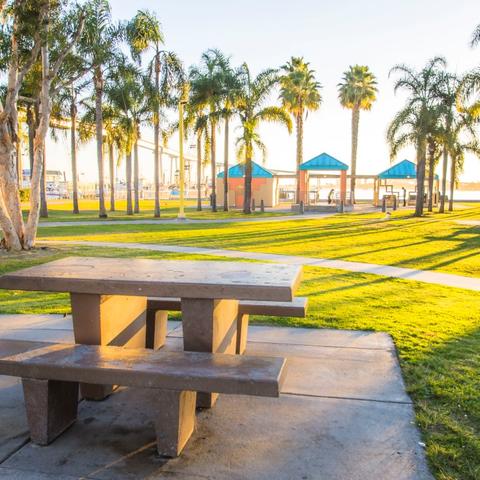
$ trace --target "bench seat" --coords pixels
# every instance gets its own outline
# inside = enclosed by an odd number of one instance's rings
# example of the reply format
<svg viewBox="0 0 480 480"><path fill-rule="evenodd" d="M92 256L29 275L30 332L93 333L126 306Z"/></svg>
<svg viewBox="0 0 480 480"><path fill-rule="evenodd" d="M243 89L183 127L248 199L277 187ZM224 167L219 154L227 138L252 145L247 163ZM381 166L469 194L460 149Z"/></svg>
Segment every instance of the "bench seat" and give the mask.
<svg viewBox="0 0 480 480"><path fill-rule="evenodd" d="M294 297L291 302L251 301L243 300L239 302L237 323L236 354L242 354L246 350L249 315L294 317L302 318L306 317L308 304L308 298L304 297ZM148 298L147 304L146 329L146 347L156 349L162 347L166 338L168 314L169 311L181 311L181 298L176 298L157 297L155 298Z"/></svg>
<svg viewBox="0 0 480 480"><path fill-rule="evenodd" d="M306 317L308 305L308 298L304 297L294 297L291 302L252 301L247 301L243 300L239 302L239 313L244 314L266 316L274 316L297 317L301 318ZM147 302L147 309L155 310L176 311L181 311L181 302L180 298L174 298L159 297L155 298L149 298Z"/></svg>
<svg viewBox="0 0 480 480"><path fill-rule="evenodd" d="M160 454L166 456L177 456L183 448L194 429L196 391L274 397L278 397L285 373L285 359L269 357L243 356L194 352L177 352L90 345L61 344L12 340L0 340L0 375L22 377L28 419L32 442L46 446L76 421L79 382L94 384L111 384L154 389L156 397L155 419L157 434L157 447Z"/></svg>

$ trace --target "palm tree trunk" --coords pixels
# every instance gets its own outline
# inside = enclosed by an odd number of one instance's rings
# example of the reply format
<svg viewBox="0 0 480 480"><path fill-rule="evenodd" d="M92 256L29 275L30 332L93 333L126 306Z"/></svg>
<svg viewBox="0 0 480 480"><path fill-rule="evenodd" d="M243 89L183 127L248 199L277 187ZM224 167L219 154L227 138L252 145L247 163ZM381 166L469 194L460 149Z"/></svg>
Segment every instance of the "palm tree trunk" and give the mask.
<svg viewBox="0 0 480 480"><path fill-rule="evenodd" d="M47 203L46 184L46 148L43 144L43 153L42 158L43 164L41 176L40 191L40 218L48 218L48 207Z"/></svg>
<svg viewBox="0 0 480 480"><path fill-rule="evenodd" d="M228 115L225 118L225 122L224 155L224 176L223 180L224 194L224 211L229 211L229 203L228 199L229 189L228 180L229 158L229 120Z"/></svg>
<svg viewBox="0 0 480 480"><path fill-rule="evenodd" d="M211 195L211 200L212 212L217 212L216 195L216 141L215 122L211 120L211 176L212 174L211 182L212 186Z"/></svg>
<svg viewBox="0 0 480 480"><path fill-rule="evenodd" d="M201 133L197 133L197 211L202 211L202 194L201 189L202 169L202 156L201 147L202 149Z"/></svg>
<svg viewBox="0 0 480 480"><path fill-rule="evenodd" d="M352 129L351 136L352 134L351 143L352 141L351 150L351 174L350 191L351 199L352 203L355 203L356 172L356 171L358 140L359 127L360 109L356 104L352 110Z"/></svg>
<svg viewBox="0 0 480 480"><path fill-rule="evenodd" d="M140 213L139 202L139 169L138 146L138 141L136 141L134 145L134 213Z"/></svg>
<svg viewBox="0 0 480 480"><path fill-rule="evenodd" d="M300 166L303 162L303 114L301 114L296 116L296 134L297 138L296 151L296 178L297 176L296 185L296 204L300 203L300 181L301 183L300 174Z"/></svg>
<svg viewBox="0 0 480 480"><path fill-rule="evenodd" d="M131 150L126 156L126 183L127 205L127 215L133 215L132 200L132 155Z"/></svg>
<svg viewBox="0 0 480 480"><path fill-rule="evenodd" d="M439 213L444 213L445 211L445 201L447 185L447 181L448 157L448 151L446 147L444 147L443 150L443 155L442 178L441 197L440 202Z"/></svg>
<svg viewBox="0 0 480 480"><path fill-rule="evenodd" d="M160 184L162 176L162 169L160 149L160 123L159 125L160 109L158 103L156 103L153 117L154 131L154 172L155 192L154 213L154 217L160 217L161 214L160 209ZM159 55L157 51L155 58L155 94L159 95L160 71Z"/></svg>
<svg viewBox="0 0 480 480"><path fill-rule="evenodd" d="M455 158L451 158L450 182L450 189L449 204L448 211L453 211L453 201L455 185L456 177L456 163Z"/></svg>
<svg viewBox="0 0 480 480"><path fill-rule="evenodd" d="M435 157L436 149L435 144L432 144L429 149L429 168L428 173L429 171L428 178L428 212L433 212L433 187L434 181Z"/></svg>
<svg viewBox="0 0 480 480"><path fill-rule="evenodd" d="M94 76L95 92L95 108L96 130L97 155L98 171L98 185L99 207L99 218L107 218L107 214L105 206L104 183L104 172L103 149L103 113L102 109L103 95L103 76L100 67L96 67Z"/></svg>
<svg viewBox="0 0 480 480"><path fill-rule="evenodd" d="M79 214L78 187L77 155L77 143L76 139L77 119L77 110L74 99L72 100L70 108L71 120L71 157L72 179L72 190L73 212L75 214Z"/></svg>
<svg viewBox="0 0 480 480"><path fill-rule="evenodd" d="M243 211L246 215L251 213L252 183L252 161L251 150L247 145L246 149L247 153L246 154L245 170L244 189L244 206Z"/></svg>
<svg viewBox="0 0 480 480"><path fill-rule="evenodd" d="M425 175L425 166L426 162L425 155L426 157L425 148L425 140L421 139L418 143L417 148L417 192L415 212L415 217L421 217L423 214L424 205Z"/></svg>
<svg viewBox="0 0 480 480"><path fill-rule="evenodd" d="M110 211L113 212L115 211L115 171L114 150L113 143L108 144L109 158L109 165L110 187Z"/></svg>

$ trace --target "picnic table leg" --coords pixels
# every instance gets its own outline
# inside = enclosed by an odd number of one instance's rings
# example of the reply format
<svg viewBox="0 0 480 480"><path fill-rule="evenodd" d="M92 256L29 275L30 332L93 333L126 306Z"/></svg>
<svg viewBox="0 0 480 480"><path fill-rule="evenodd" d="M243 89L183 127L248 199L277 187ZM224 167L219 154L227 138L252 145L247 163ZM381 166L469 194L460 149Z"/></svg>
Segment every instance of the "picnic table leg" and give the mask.
<svg viewBox="0 0 480 480"><path fill-rule="evenodd" d="M117 296L71 293L71 301L73 322L75 342L79 344L125 346L131 348L145 348L146 339L145 314L147 301L146 297L128 296ZM85 384L81 384L81 393L84 398L92 400L102 400L112 393L114 386L109 386Z"/></svg>
<svg viewBox="0 0 480 480"><path fill-rule="evenodd" d="M181 302L184 343L184 350L188 351L236 354L237 333L238 301L221 299L200 299L182 298ZM206 408L212 408L219 394L213 393L197 392L197 407Z"/></svg>
<svg viewBox="0 0 480 480"><path fill-rule="evenodd" d="M52 442L75 422L77 417L78 395L78 383L48 380L23 378L22 381L25 400L25 404L31 439L33 443L44 446Z"/></svg>

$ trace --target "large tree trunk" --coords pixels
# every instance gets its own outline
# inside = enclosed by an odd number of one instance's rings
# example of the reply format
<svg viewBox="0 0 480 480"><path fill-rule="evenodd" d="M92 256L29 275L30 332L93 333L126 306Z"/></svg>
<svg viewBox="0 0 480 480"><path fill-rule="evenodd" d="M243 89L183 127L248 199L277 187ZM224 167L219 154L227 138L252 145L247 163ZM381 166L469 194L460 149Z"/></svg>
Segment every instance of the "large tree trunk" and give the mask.
<svg viewBox="0 0 480 480"><path fill-rule="evenodd" d="M126 183L127 205L127 215L133 215L132 198L132 154L130 151L126 156Z"/></svg>
<svg viewBox="0 0 480 480"><path fill-rule="evenodd" d="M140 213L139 200L139 169L138 146L138 142L136 141L134 145L134 213Z"/></svg>
<svg viewBox="0 0 480 480"><path fill-rule="evenodd" d="M245 167L244 190L244 206L243 211L246 215L251 213L252 191L252 157L250 151L251 150L247 145L246 149L247 151L245 163Z"/></svg>
<svg viewBox="0 0 480 480"><path fill-rule="evenodd" d="M46 160L46 147L44 142L43 149L43 153L42 158L43 164L41 177L40 190L40 218L48 218L48 211L46 181L46 173L47 169Z"/></svg>
<svg viewBox="0 0 480 480"><path fill-rule="evenodd" d="M3 242L1 242L7 249L11 249L16 251L21 250L24 236L23 227L23 221L21 218L21 212L15 216L15 211L11 210L12 205L11 200L18 196L19 207L17 208L20 212L20 203L17 185L12 183L15 178L14 174L16 169L14 167L15 149L9 133L7 125L3 124L0 128L0 226L4 236Z"/></svg>
<svg viewBox="0 0 480 480"><path fill-rule="evenodd" d="M453 200L455 187L456 179L456 159L452 157L451 160L450 181L450 189L449 204L448 211L453 211Z"/></svg>
<svg viewBox="0 0 480 480"><path fill-rule="evenodd" d="M104 182L104 171L103 148L103 113L102 109L103 95L103 75L100 67L96 67L94 74L95 96L95 108L96 130L97 153L98 173L98 185L99 207L99 218L107 218L107 214L105 205Z"/></svg>
<svg viewBox="0 0 480 480"><path fill-rule="evenodd" d="M212 186L211 193L211 204L213 212L217 212L216 193L216 126L214 121L212 119L211 124L211 176L212 174L211 182Z"/></svg>
<svg viewBox="0 0 480 480"><path fill-rule="evenodd" d="M33 107L29 105L27 107L27 115L28 135L29 155L29 159L30 179L33 171L34 155L34 146L35 124L36 124Z"/></svg>
<svg viewBox="0 0 480 480"><path fill-rule="evenodd" d="M447 184L447 180L448 158L448 150L445 146L443 149L443 155L442 176L441 197L440 202L439 213L444 213L445 211L445 203Z"/></svg>
<svg viewBox="0 0 480 480"><path fill-rule="evenodd" d="M228 199L229 189L228 181L229 177L228 178L229 160L229 119L227 115L225 118L225 122L224 155L224 176L223 180L224 194L224 211L229 211L229 203Z"/></svg>
<svg viewBox="0 0 480 480"><path fill-rule="evenodd" d="M72 179L72 189L73 211L74 214L79 214L78 186L77 154L77 141L76 137L77 123L77 108L74 100L73 99L70 107L71 123L71 157Z"/></svg>
<svg viewBox="0 0 480 480"><path fill-rule="evenodd" d="M113 212L115 211L115 169L114 148L113 143L108 144L109 160L109 166L110 188L110 211Z"/></svg>
<svg viewBox="0 0 480 480"><path fill-rule="evenodd" d="M359 106L355 106L352 110L352 120L351 143L351 171L350 194L352 203L355 203L356 173L356 171L358 140L359 126L360 111Z"/></svg>
<svg viewBox="0 0 480 480"><path fill-rule="evenodd" d="M426 162L425 155L426 157L425 148L425 142L422 138L419 142L417 146L417 192L415 212L415 217L420 217L423 215L424 203L425 177L425 166Z"/></svg>
<svg viewBox="0 0 480 480"><path fill-rule="evenodd" d="M154 172L155 192L154 217L158 218L161 214L160 205L160 185L162 177L162 170L160 146L160 109L158 103L154 110L153 120L154 132ZM160 66L159 55L157 51L155 58L155 92L158 96L160 85Z"/></svg>
<svg viewBox="0 0 480 480"><path fill-rule="evenodd" d="M202 194L201 190L202 170L202 158L201 147L202 149L201 133L198 133L197 136L197 211L202 211Z"/></svg>
<svg viewBox="0 0 480 480"><path fill-rule="evenodd" d="M299 204L300 202L300 185L301 181L300 174L300 166L303 162L303 113L296 116L296 134L297 138L296 145L296 203Z"/></svg>

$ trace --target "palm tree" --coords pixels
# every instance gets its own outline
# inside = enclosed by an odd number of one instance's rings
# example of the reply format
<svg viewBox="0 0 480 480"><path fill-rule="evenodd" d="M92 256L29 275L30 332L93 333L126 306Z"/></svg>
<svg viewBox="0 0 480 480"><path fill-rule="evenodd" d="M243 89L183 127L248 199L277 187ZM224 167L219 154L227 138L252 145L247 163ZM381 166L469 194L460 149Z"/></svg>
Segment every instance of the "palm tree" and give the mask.
<svg viewBox="0 0 480 480"><path fill-rule="evenodd" d="M350 186L352 201L355 202L356 168L359 126L360 110L370 110L376 98L377 90L377 84L375 76L370 71L368 66L355 65L350 67L344 74L342 83L338 83L340 104L344 107L352 110L351 150L351 186Z"/></svg>
<svg viewBox="0 0 480 480"><path fill-rule="evenodd" d="M435 57L419 72L405 65L397 65L391 69L390 74L397 73L401 75L395 82L394 91L396 92L400 89L406 89L409 93L405 107L399 112L395 116L388 128L387 135L387 140L390 146L391 158L395 157L399 150L408 144L414 145L416 149L417 165L417 192L415 216L423 216L426 163L427 139L437 128L442 109L437 94L439 89L438 85L441 80L441 71L446 65L446 61L440 57Z"/></svg>
<svg viewBox="0 0 480 480"><path fill-rule="evenodd" d="M241 86L236 102L235 110L240 119L241 136L236 140L239 148L239 156L245 161L245 175L244 204L243 211L247 214L251 213L252 161L255 147L261 150L265 157L266 148L258 132L259 125L263 122L274 122L284 124L290 134L292 129L292 120L284 108L272 105L264 106L273 88L279 81L278 71L271 69L265 70L253 79L246 63L244 63L239 71L239 78Z"/></svg>
<svg viewBox="0 0 480 480"><path fill-rule="evenodd" d="M154 52L153 58L150 62L148 68L149 77L153 82L153 88L149 96L151 104L154 135L154 160L155 196L154 217L160 217L160 186L163 176L160 151L161 130L160 125L161 107L170 105L172 91L180 91L185 80L185 74L181 62L175 53L162 49L164 39L160 24L154 13L146 10L139 11L127 25L126 29L127 39L134 59L140 61L142 53L152 48Z"/></svg>
<svg viewBox="0 0 480 480"><path fill-rule="evenodd" d="M92 70L95 99L95 117L98 171L99 217L106 218L107 214L105 206L104 189L103 128L103 114L102 107L106 73L118 60L119 56L118 46L122 36L122 29L112 23L111 10L108 0L89 0L84 7L87 13L83 38L79 50L87 60Z"/></svg>
<svg viewBox="0 0 480 480"><path fill-rule="evenodd" d="M453 211L453 201L455 186L458 180L459 175L463 169L465 153L470 153L480 158L480 143L477 135L479 120L468 113L460 113L456 118L452 126L448 141L449 154L451 158L450 180L449 211Z"/></svg>
<svg viewBox="0 0 480 480"><path fill-rule="evenodd" d="M210 133L211 179L212 184L211 199L212 211L217 212L216 195L216 130L218 122L218 112L224 90L223 85L222 63L223 55L217 50L208 50L202 54L200 67L195 66L190 69L190 80L191 90L190 101L194 106L208 108L209 117Z"/></svg>
<svg viewBox="0 0 480 480"><path fill-rule="evenodd" d="M284 72L280 80L280 98L285 109L291 114L295 121L297 141L296 150L296 164L297 180L296 199L298 204L300 195L300 166L303 162L303 138L304 120L309 111L315 111L319 109L322 101L320 92L321 84L315 80L315 71L309 68L309 63L304 61L303 57L292 57L285 65L281 67Z"/></svg>

